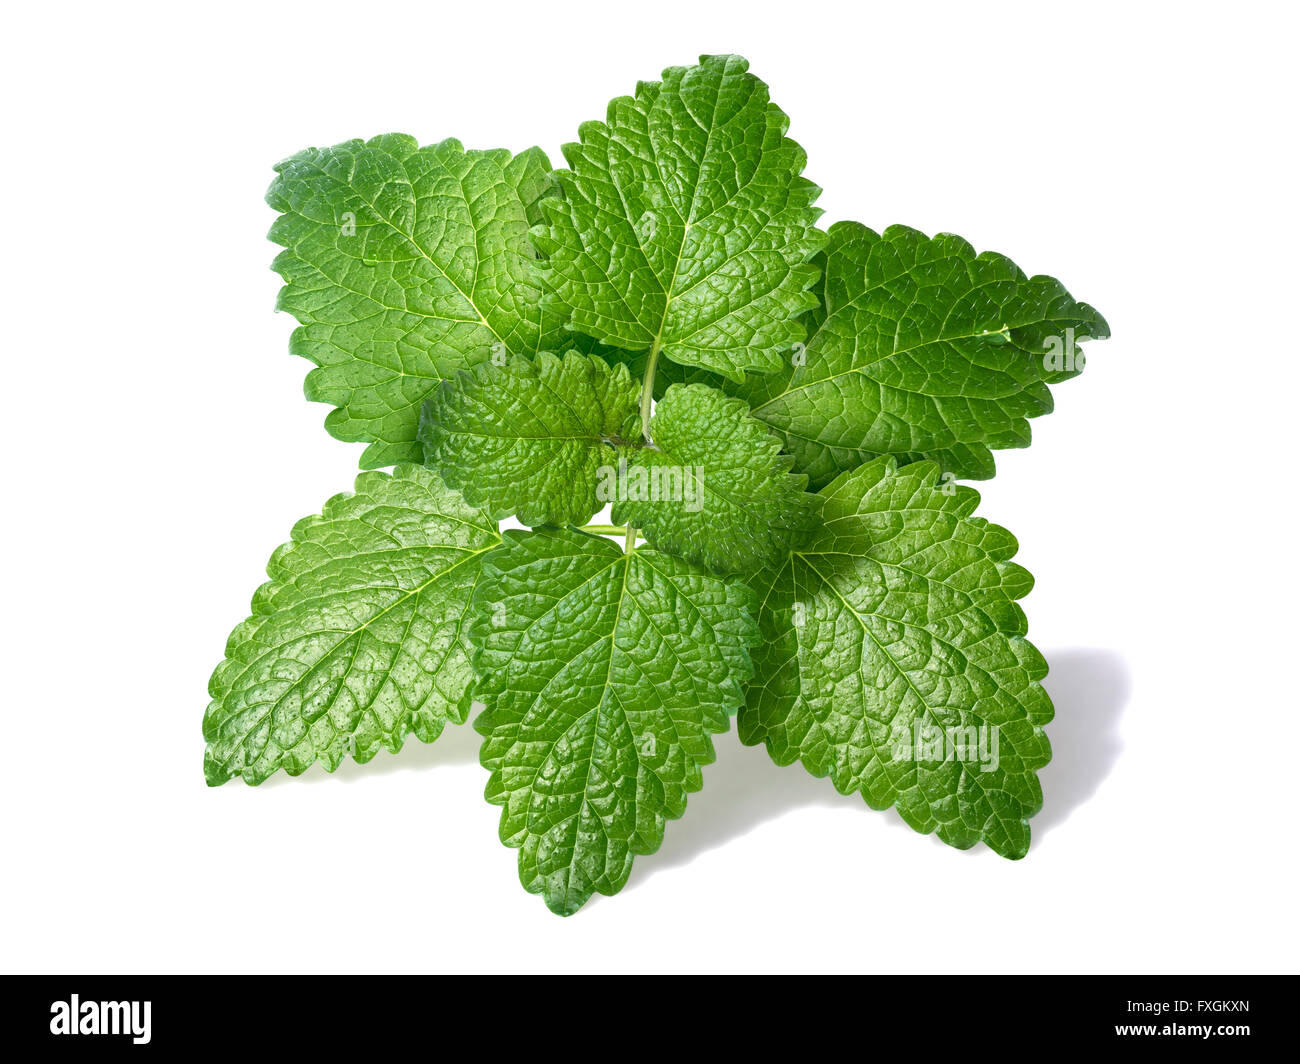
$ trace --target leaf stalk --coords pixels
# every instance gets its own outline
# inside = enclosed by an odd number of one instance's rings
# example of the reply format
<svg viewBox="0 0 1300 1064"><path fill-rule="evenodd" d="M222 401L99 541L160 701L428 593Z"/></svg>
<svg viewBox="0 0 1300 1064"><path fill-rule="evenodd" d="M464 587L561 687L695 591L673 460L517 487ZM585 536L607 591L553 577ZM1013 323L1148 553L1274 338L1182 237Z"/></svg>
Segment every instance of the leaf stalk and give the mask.
<svg viewBox="0 0 1300 1064"><path fill-rule="evenodd" d="M648 356L641 387L640 404L640 420L644 442L650 444L651 440L649 425L652 411L654 382L662 340L662 336L656 336ZM639 530L631 526L627 527L625 541L625 553L630 553L635 545Z"/></svg>

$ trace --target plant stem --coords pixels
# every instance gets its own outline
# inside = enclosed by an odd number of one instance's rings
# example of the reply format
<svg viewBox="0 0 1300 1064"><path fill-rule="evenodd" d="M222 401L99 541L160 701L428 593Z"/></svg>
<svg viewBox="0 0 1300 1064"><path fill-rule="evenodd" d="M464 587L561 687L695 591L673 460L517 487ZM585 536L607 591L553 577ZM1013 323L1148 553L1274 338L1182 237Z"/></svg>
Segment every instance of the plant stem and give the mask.
<svg viewBox="0 0 1300 1064"><path fill-rule="evenodd" d="M589 524L580 527L580 530L589 533L603 535L622 535L626 534L627 530L626 526L607 524Z"/></svg>
<svg viewBox="0 0 1300 1064"><path fill-rule="evenodd" d="M653 401L653 388L662 339L656 338L648 357L642 383L640 401L640 417L643 436L646 442L650 442L649 424L651 416L651 408Z"/></svg>
<svg viewBox="0 0 1300 1064"><path fill-rule="evenodd" d="M657 336L649 352L641 386L640 403L640 419L643 438L646 443L651 443L649 426L653 401L653 388L661 344L661 337ZM635 545L639 530L628 525L625 540L625 553L630 553Z"/></svg>

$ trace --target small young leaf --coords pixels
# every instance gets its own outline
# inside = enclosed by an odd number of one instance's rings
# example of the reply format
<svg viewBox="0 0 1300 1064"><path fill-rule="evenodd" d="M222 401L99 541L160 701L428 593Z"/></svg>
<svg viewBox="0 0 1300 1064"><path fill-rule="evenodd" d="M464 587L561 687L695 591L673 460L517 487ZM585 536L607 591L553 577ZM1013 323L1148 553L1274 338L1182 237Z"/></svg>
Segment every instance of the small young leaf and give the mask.
<svg viewBox="0 0 1300 1064"><path fill-rule="evenodd" d="M613 464L621 434L638 412L639 383L631 379L625 366L611 367L598 357L569 352L562 358L543 352L533 362L517 357L500 366L488 362L443 383L426 404L419 431L428 464L438 469L449 484L460 489L471 504L484 507L498 518L515 513L525 525L574 525L583 523L604 505L596 500L598 469Z"/></svg>
<svg viewBox="0 0 1300 1064"><path fill-rule="evenodd" d="M1029 849L1029 820L1042 805L1036 772L1050 761L1050 748L1042 726L1052 719L1052 704L1038 682L1048 670L1040 654L1025 640L1026 620L1017 603L1033 586L1029 573L1011 561L1017 542L1006 530L971 515L980 498L970 487L936 487L937 468L929 462L899 468L886 456L841 476L823 490L825 527L813 540L751 582L762 604L758 618L765 642L755 653L755 676L737 724L745 744L765 742L773 759L782 766L798 760L816 777L829 776L840 793L859 791L873 809L895 805L907 824L962 849L982 839L1003 857L1020 858Z"/></svg>
<svg viewBox="0 0 1300 1064"><path fill-rule="evenodd" d="M512 160L506 151L467 151L454 139L420 149L412 138L394 134L301 152L280 164L266 199L281 214L268 235L285 248L273 265L286 282L277 304L302 323L291 339L290 351L316 363L306 382L307 398L336 406L325 427L339 439L370 441L360 463L367 468L420 459L416 433L420 406L436 382L497 352L527 354L552 347L563 338L558 317L542 308L539 267L526 230L537 203L520 199L539 195L538 170L546 157L536 149Z"/></svg>
<svg viewBox="0 0 1300 1064"><path fill-rule="evenodd" d="M947 233L930 238L910 228L895 225L880 235L855 222L833 225L823 258L823 304L812 316L807 344L786 353L783 372L753 376L725 390L747 399L756 415L774 428L816 487L881 454L896 454L902 462L930 458L959 477L977 479L993 476L992 449L1027 446L1031 437L1027 419L1049 412L1053 403L1047 386L1078 374L1085 359L1075 344L1109 335L1106 322L1091 306L1074 301L1058 281L1044 275L1027 278L1009 258L989 251L978 255L965 240Z"/></svg>
<svg viewBox="0 0 1300 1064"><path fill-rule="evenodd" d="M666 821L683 815L688 794L701 788L701 767L715 758L710 735L724 731L752 669L747 648L757 639L751 591L741 583L723 581L678 558L642 548L626 554L608 540L567 529L509 533L484 565L485 578L475 595L473 636L480 679L477 693L487 706L474 725L485 736L480 759L491 772L487 800L504 807L499 832L505 845L520 848L519 871L522 885L562 916L575 912L593 893L614 894L627 882L634 856L653 853L662 841Z"/></svg>
<svg viewBox="0 0 1300 1064"><path fill-rule="evenodd" d="M747 61L735 56L704 56L697 67L665 69L662 82L640 82L635 96L614 99L604 121L582 124L579 142L564 146L570 169L556 173L564 196L541 201L550 223L533 231L547 259L548 280L559 301L571 310L572 328L613 346L634 350L659 348L667 358L689 365L702 365L737 380L749 369L769 371L780 368L779 350L804 337L798 317L817 303L808 291L818 273L808 262L825 240L813 225L821 212L811 206L820 190L800 174L807 159L802 149L784 136L789 120L769 99L767 86L747 72Z"/></svg>
<svg viewBox="0 0 1300 1064"><path fill-rule="evenodd" d="M539 147L532 147L514 156L503 168L508 183L514 188L524 207L529 226L539 224L545 219L539 202L549 196L559 195L560 190L549 159L545 152Z"/></svg>
<svg viewBox="0 0 1300 1064"><path fill-rule="evenodd" d="M224 660L210 679L211 702L204 717L205 775L210 786L240 775L249 784L259 783L280 768L296 776L319 758L331 772L350 751L358 762L369 761L381 747L397 753L410 731L425 743L435 740L446 722L463 723L470 707L472 672L465 614L486 553L501 542L494 524L486 515L469 507L433 473L416 466L400 466L394 474L362 473L354 493L332 497L319 514L296 524L290 541L274 552L267 569L270 580L255 593L251 616L231 633Z"/></svg>
<svg viewBox="0 0 1300 1064"><path fill-rule="evenodd" d="M640 527L650 544L721 572L746 572L773 563L815 527L822 500L803 491L808 478L790 473L791 458L780 453L780 442L762 423L751 417L745 404L703 384L675 385L669 387L649 423L655 448L630 451L617 472L612 520Z"/></svg>

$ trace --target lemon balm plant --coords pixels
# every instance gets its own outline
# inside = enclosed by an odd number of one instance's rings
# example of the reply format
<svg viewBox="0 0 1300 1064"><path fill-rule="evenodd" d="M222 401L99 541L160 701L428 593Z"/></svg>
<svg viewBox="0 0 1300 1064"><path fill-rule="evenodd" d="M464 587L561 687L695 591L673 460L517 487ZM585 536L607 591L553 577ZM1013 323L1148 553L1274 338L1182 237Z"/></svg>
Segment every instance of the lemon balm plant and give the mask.
<svg viewBox="0 0 1300 1064"><path fill-rule="evenodd" d="M605 120L584 123L557 171L540 149L484 151L390 135L301 152L280 164L270 190L282 306L298 319L290 350L312 361L306 396L333 406L325 427L339 439L366 443L355 487L294 526L211 680L204 771L210 785L400 751L409 734L426 743L477 714L489 801L502 806L501 841L518 849L521 882L561 915L625 885L635 856L653 853L707 776L715 736L735 721L741 740L814 774L958 848L982 842L1010 859L1027 853L1052 709L1019 601L1032 587L1009 532L974 515L978 494L955 481L993 476L993 450L1029 444L1028 419L1051 410L1050 386L1080 371L1075 343L1108 335L1103 318L1048 276L1027 277L1008 259L951 236L841 222L822 232L804 156L765 87L737 56L707 56L610 103ZM527 529L498 530L511 515Z"/></svg>

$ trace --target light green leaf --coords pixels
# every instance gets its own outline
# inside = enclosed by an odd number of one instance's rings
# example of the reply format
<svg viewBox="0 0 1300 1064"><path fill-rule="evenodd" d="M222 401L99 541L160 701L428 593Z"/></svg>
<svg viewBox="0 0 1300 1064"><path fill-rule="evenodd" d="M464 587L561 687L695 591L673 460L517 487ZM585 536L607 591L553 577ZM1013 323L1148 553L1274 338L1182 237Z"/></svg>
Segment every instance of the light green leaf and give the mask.
<svg viewBox="0 0 1300 1064"><path fill-rule="evenodd" d="M524 207L528 223L532 225L543 223L544 218L540 203L543 198L560 195L559 184L555 178L549 158L540 147L532 147L516 155L505 165L504 170L507 181L514 188Z"/></svg>
<svg viewBox="0 0 1300 1064"><path fill-rule="evenodd" d="M873 809L895 805L907 824L962 849L982 839L1003 857L1020 858L1029 849L1029 820L1042 806L1037 771L1049 762L1050 748L1042 726L1052 718L1052 706L1040 683L1047 665L1026 638L1026 618L1016 602L1033 586L1029 573L1011 561L1017 542L1006 530L971 515L980 498L971 488L936 485L937 466L922 462L897 469L893 458L881 458L841 476L823 490L825 527L812 541L752 582L760 601L759 621L765 643L755 654L755 676L737 724L744 743L765 742L773 759L783 765L799 760L815 776L829 776L840 793L860 792Z"/></svg>
<svg viewBox="0 0 1300 1064"><path fill-rule="evenodd" d="M204 717L205 775L210 786L240 775L249 784L259 783L280 768L296 776L318 759L332 772L349 752L361 763L370 760L381 747L397 753L410 731L425 743L435 740L447 720L463 724L470 707L472 672L465 614L486 553L501 542L488 516L469 507L434 474L416 466L399 466L393 475L366 472L357 479L355 493L332 497L319 514L296 524L290 541L276 550L268 566L269 580L255 593L251 616L231 633L224 660L210 679L211 702Z"/></svg>
<svg viewBox="0 0 1300 1064"><path fill-rule="evenodd" d="M779 432L797 465L817 486L881 454L895 454L903 462L930 458L958 477L978 479L994 475L992 450L1029 445L1029 420L1053 409L1048 385L1076 375L1083 367L1082 341L1109 335L1107 323L1091 306L1074 301L1058 281L1044 275L1027 278L1011 260L990 251L978 255L965 240L947 233L930 238L910 228L895 225L879 235L855 222L833 225L822 262L824 304L812 316L807 344L784 352L783 372L753 377L727 391L747 399L756 415Z"/></svg>
<svg viewBox="0 0 1300 1064"><path fill-rule="evenodd" d="M428 464L438 469L449 484L461 490L471 504L485 507L498 518L515 513L524 525L581 524L605 505L597 501L598 470L603 466L612 468L624 430L640 431L627 423L637 415L640 386L622 365L612 368L598 357L569 352L562 359L543 352L533 362L517 357L501 365L485 363L446 382L428 399L419 431Z"/></svg>
<svg viewBox="0 0 1300 1064"><path fill-rule="evenodd" d="M747 572L775 562L816 526L822 500L803 491L808 478L790 473L792 458L780 453L780 441L760 422L749 416L748 406L704 384L674 384L656 406L650 426L654 447L627 452L624 464L619 467L611 496L613 521L640 527L650 544L721 572Z"/></svg>
<svg viewBox="0 0 1300 1064"><path fill-rule="evenodd" d="M550 223L533 231L548 260L548 280L559 301L571 311L572 328L618 348L655 351L683 364L704 366L737 380L749 369L768 371L780 368L779 350L804 337L798 317L817 303L808 291L818 273L808 262L825 240L813 226L820 212L811 206L820 190L801 176L806 153L785 135L789 119L769 100L767 86L747 72L747 61L735 56L704 56L698 67L665 69L662 82L640 82L635 96L614 99L604 121L582 124L578 141L563 148L571 169L556 172L564 196L541 201Z"/></svg>
<svg viewBox="0 0 1300 1064"><path fill-rule="evenodd" d="M570 529L506 533L502 548L490 555L475 600L473 634L480 677L478 696L488 705L474 725L485 736L481 762L491 771L486 798L504 807L499 831L504 844L518 848L520 881L558 914L573 914L593 893L614 894L627 882L634 855L654 853L662 841L666 820L682 816L688 794L702 787L701 767L715 758L710 735L724 731L751 670L747 648L756 641L752 593L742 583L723 581L678 558L643 548L626 555L609 541Z"/></svg>
<svg viewBox="0 0 1300 1064"><path fill-rule="evenodd" d="M537 172L545 156L538 152L512 160L506 151L467 151L454 139L420 149L411 137L394 134L302 152L279 164L266 200L280 213L269 238L285 248L273 265L286 282L277 304L302 323L291 339L290 351L317 364L305 381L307 398L336 406L325 427L339 439L370 441L360 461L365 468L421 459L416 432L421 404L437 381L488 358L493 351L530 355L562 338L556 313L542 310L539 268L528 234L527 210L537 208L519 197L538 195Z"/></svg>

